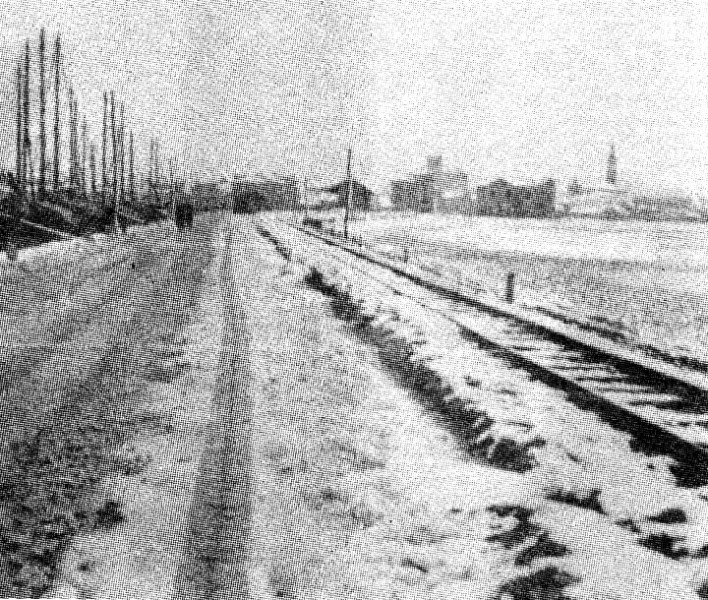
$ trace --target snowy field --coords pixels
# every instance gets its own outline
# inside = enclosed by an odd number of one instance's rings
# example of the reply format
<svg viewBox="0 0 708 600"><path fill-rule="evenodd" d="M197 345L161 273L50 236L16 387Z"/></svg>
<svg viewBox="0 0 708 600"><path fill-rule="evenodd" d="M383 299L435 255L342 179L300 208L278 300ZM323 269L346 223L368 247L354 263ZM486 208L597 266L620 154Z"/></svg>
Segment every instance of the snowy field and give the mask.
<svg viewBox="0 0 708 600"><path fill-rule="evenodd" d="M550 388L462 338L456 327L435 313L382 286L381 282L364 276L354 259L333 260L331 247L324 251L299 233L271 222L269 226L285 251L301 262L305 271L316 267L323 288L344 298L385 350L392 347L404 358L409 379L424 372L442 413L453 417L456 424L471 422L464 435L474 467L464 471L437 474L458 482L464 496L465 514L474 521L475 541L470 547L462 543L451 552L464 553L485 571L486 588L479 588L477 597L528 598L708 598L708 487L683 488L670 470L671 459L636 452L631 435L614 430L595 415L566 402L564 393ZM443 504L458 496L448 489L438 500ZM448 468L441 460L438 469Z"/></svg>
<svg viewBox="0 0 708 600"><path fill-rule="evenodd" d="M406 247L411 262L434 272L482 286L501 296L504 292L507 273L514 272L516 277L516 301L524 305L556 314L618 334L635 343L652 345L678 356L708 363L708 226L700 223L616 221L577 218L548 220L469 217L446 215L416 215L372 214L365 217L357 216L349 230L372 248L402 259ZM337 215L337 227L341 230L341 216Z"/></svg>

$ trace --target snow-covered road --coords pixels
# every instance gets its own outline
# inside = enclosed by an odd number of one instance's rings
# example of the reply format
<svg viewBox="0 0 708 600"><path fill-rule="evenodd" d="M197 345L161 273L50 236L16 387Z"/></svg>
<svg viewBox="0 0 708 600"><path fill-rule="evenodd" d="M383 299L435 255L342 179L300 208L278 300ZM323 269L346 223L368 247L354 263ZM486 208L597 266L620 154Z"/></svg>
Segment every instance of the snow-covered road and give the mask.
<svg viewBox="0 0 708 600"><path fill-rule="evenodd" d="M0 363L0 445L0 595L61 597L320 598L708 598L708 489L678 487L665 458L638 453L629 436L565 401L563 395L461 338L451 323L368 281L353 263L331 262L300 234L268 223L280 246L260 235L252 217L200 215L195 230L181 234L166 225L131 230L127 236L71 242L24 251L19 265L0 264Z"/></svg>

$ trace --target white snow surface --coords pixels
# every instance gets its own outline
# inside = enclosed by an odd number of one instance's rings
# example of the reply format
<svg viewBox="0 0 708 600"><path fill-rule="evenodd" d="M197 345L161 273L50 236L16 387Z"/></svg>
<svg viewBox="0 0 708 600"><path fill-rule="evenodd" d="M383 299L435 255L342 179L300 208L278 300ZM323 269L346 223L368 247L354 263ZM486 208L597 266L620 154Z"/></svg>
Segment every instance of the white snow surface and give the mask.
<svg viewBox="0 0 708 600"><path fill-rule="evenodd" d="M680 488L669 469L670 459L636 453L630 446L630 436L613 429L594 414L583 411L566 401L563 393L543 384L462 339L456 326L441 315L387 289L380 272L375 280L364 275L363 266L352 257L318 243L284 225L268 219L265 226L300 260L303 273L315 266L327 283L347 292L371 321L371 327L415 348L411 361L436 373L448 391L444 402L460 404L473 413L486 416L493 423L483 436L491 441L485 459L492 460L497 444L510 441L520 447L535 441L528 451L537 464L523 474L496 468L485 469L485 479L467 489L477 510L486 510L479 523L481 540L515 526L513 516L499 517L485 509L495 505L521 506L533 512L531 520L554 541L567 547L567 555L535 558L530 565L516 565L510 557L508 566L496 574L499 584L551 565L577 579L563 591L570 598L705 598L708 575L708 488ZM640 544L651 536L670 536L674 558ZM572 495L580 500L595 496L602 510L598 511L548 498ZM660 523L653 519L669 509L685 516L685 522ZM534 540L526 540L515 552L528 547Z"/></svg>
<svg viewBox="0 0 708 600"><path fill-rule="evenodd" d="M657 221L613 221L589 218L521 219L422 214L371 213L357 216L350 224L350 231L371 249L401 260L407 247L411 262L436 274L503 296L508 272L516 273L515 302L534 309L549 310L588 326L598 327L625 336L631 344L647 344L676 356L708 362L708 302L705 292L708 287L708 237L705 223ZM337 218L335 228L341 229L341 218Z"/></svg>
<svg viewBox="0 0 708 600"><path fill-rule="evenodd" d="M106 261L115 259L115 251L111 257L105 250L119 250L125 235L131 240L137 236L150 236L171 227L171 224L162 222L130 227L125 234L112 235L104 234L93 234L66 240L55 241L20 249L15 262L11 262L5 253L0 252L0 269L17 268L33 271L37 271L50 267L60 268L63 264L69 268L80 263L85 266L93 268L99 267Z"/></svg>

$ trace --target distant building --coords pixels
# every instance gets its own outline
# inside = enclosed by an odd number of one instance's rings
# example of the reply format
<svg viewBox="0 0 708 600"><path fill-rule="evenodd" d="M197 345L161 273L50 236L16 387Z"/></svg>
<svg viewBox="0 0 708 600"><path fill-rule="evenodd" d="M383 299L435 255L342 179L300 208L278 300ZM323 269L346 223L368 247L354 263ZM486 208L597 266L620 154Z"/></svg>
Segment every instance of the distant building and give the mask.
<svg viewBox="0 0 708 600"><path fill-rule="evenodd" d="M289 177L279 177L274 179L262 178L255 180L249 180L242 178L235 179L231 185L230 196L235 212L254 212L264 210L293 210L301 206L301 197L300 186L297 180Z"/></svg>
<svg viewBox="0 0 708 600"><path fill-rule="evenodd" d="M513 185L499 178L488 185L477 187L477 194L476 213L481 215L494 216L525 217L549 217L555 212L556 185L554 180L550 179L541 184L520 186Z"/></svg>
<svg viewBox="0 0 708 600"><path fill-rule="evenodd" d="M467 213L471 211L468 176L464 173L459 171L444 172L442 168L442 155L427 157L427 172L423 174L415 174L408 178L391 182L391 202L393 207L399 210L412 210L422 212L446 212Z"/></svg>
<svg viewBox="0 0 708 600"><path fill-rule="evenodd" d="M345 207L347 203L347 198L350 194L350 207L359 210L371 210L374 198L374 193L368 188L357 180L352 179L351 186L351 192L349 192L349 186L346 180L332 186L320 189L320 191L332 194L336 194L338 199L336 205L341 207Z"/></svg>

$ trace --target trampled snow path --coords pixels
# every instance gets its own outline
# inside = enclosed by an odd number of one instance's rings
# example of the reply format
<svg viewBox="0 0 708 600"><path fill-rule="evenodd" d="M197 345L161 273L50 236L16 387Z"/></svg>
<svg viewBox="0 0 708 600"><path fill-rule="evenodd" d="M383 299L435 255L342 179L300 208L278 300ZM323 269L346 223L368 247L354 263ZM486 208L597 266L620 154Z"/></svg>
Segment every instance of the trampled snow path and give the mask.
<svg viewBox="0 0 708 600"><path fill-rule="evenodd" d="M485 449L485 458L494 465L496 449L506 444L527 450L535 465L519 475L511 486L500 483L485 504L486 512L500 517L489 521L485 539L495 539L515 556L504 580L551 572L543 569L556 568L558 585L566 585L563 593L572 598L668 598L695 598L707 595L708 567L708 490L678 488L667 459L646 456L632 451L629 436L616 432L596 417L567 404L562 393L544 386L466 342L449 322L394 293L387 294L360 273L356 264L333 263L313 242L290 229L269 222L268 226L284 246L304 262L303 272L314 266L323 275L324 284L349 294L371 331L402 343L414 351L408 361L440 376L440 387L449 386L442 403L464 409L488 419L490 425L470 445ZM522 536L523 526L537 527L535 535Z"/></svg>

